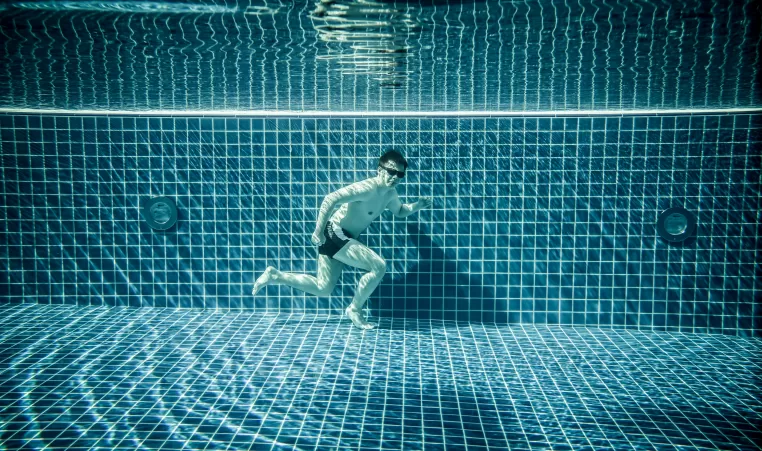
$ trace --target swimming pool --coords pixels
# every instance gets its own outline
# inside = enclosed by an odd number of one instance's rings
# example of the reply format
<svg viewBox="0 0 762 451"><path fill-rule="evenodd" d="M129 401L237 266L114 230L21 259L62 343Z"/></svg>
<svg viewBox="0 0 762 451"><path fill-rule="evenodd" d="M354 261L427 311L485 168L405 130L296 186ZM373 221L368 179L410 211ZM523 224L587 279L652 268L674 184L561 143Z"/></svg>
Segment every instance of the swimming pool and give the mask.
<svg viewBox="0 0 762 451"><path fill-rule="evenodd" d="M666 449L753 449L760 440L760 302L759 275L760 175L759 10L750 2L728 5L710 2L380 2L69 2L9 2L0 9L0 141L2 152L3 229L0 287L2 414L0 447L17 448L73 447L112 449ZM387 262L384 278L368 300L366 312L379 328L360 332L342 315L363 272L346 270L331 296L315 297L285 286L270 286L252 297L253 280L270 264L295 273L316 273L317 248L309 241L325 195L374 174L381 153L398 148L411 163L397 190L404 203L431 196L433 207L401 219L385 211L359 239ZM658 214L678 205L696 216L696 230L686 241L670 243L657 234ZM165 230L152 229L141 206L160 195L176 203L177 223Z"/></svg>

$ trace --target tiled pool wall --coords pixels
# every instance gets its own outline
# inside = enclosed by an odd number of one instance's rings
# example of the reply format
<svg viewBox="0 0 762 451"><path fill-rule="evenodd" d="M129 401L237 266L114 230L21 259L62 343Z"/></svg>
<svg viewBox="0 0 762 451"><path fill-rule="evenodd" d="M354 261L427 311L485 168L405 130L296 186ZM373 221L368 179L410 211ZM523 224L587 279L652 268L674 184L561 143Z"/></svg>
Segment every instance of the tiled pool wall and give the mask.
<svg viewBox="0 0 762 451"><path fill-rule="evenodd" d="M349 302L361 273L348 269L331 297L318 298L281 286L270 286L254 297L250 294L254 279L269 265L293 272L315 273L317 252L309 241L320 202L329 192L374 174L378 157L392 147L404 153L411 165L398 191L404 203L431 195L434 207L402 220L385 212L360 239L387 260L387 273L368 304L373 315L511 323L542 323L762 336L759 253L760 219L761 115L465 118L231 118L2 115L0 119L2 138L2 203L0 297L3 302L188 308L253 309L271 312L336 313ZM668 244L656 235L657 213L681 205L697 215L696 236L681 244ZM163 195L177 201L178 223L167 231L155 231L144 221L139 207L152 197Z"/></svg>

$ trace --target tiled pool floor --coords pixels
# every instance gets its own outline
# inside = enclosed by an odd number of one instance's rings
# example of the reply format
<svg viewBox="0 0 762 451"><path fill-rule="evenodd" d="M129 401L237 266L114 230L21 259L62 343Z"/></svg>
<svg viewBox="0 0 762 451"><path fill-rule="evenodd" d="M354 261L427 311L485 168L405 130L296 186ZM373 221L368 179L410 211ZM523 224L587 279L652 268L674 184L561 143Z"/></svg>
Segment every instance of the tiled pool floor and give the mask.
<svg viewBox="0 0 762 451"><path fill-rule="evenodd" d="M104 308L2 304L0 308L0 449L478 449L755 449L762 441L761 340L728 336L559 327L535 327L382 319L377 330L362 332L340 317L288 316L250 312L159 309Z"/></svg>

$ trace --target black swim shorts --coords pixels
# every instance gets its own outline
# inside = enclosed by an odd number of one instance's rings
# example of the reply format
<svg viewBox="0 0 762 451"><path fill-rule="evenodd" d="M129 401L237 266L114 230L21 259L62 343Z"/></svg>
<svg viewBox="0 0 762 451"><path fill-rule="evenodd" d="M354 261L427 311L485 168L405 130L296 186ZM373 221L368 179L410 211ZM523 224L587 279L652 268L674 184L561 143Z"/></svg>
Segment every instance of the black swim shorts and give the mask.
<svg viewBox="0 0 762 451"><path fill-rule="evenodd" d="M349 242L349 238L352 238L349 232L337 225L335 227L341 231L344 236L343 237L337 234L334 230L334 224L330 221L328 221L324 230L325 242L318 247L319 254L327 256L331 258L342 248Z"/></svg>

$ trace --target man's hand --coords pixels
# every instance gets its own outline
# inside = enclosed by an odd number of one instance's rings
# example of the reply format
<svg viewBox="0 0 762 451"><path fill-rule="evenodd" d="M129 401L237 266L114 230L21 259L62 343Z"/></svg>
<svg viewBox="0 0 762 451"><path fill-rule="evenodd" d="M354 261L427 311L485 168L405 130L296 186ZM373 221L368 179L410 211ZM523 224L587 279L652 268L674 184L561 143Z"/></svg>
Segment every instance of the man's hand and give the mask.
<svg viewBox="0 0 762 451"><path fill-rule="evenodd" d="M431 207L433 203L432 199L428 197L423 197L425 198L420 198L416 203L417 210L420 210L424 209L429 208Z"/></svg>
<svg viewBox="0 0 762 451"><path fill-rule="evenodd" d="M325 238L323 234L316 230L313 234L311 239L312 243L318 246L322 245L325 241Z"/></svg>

